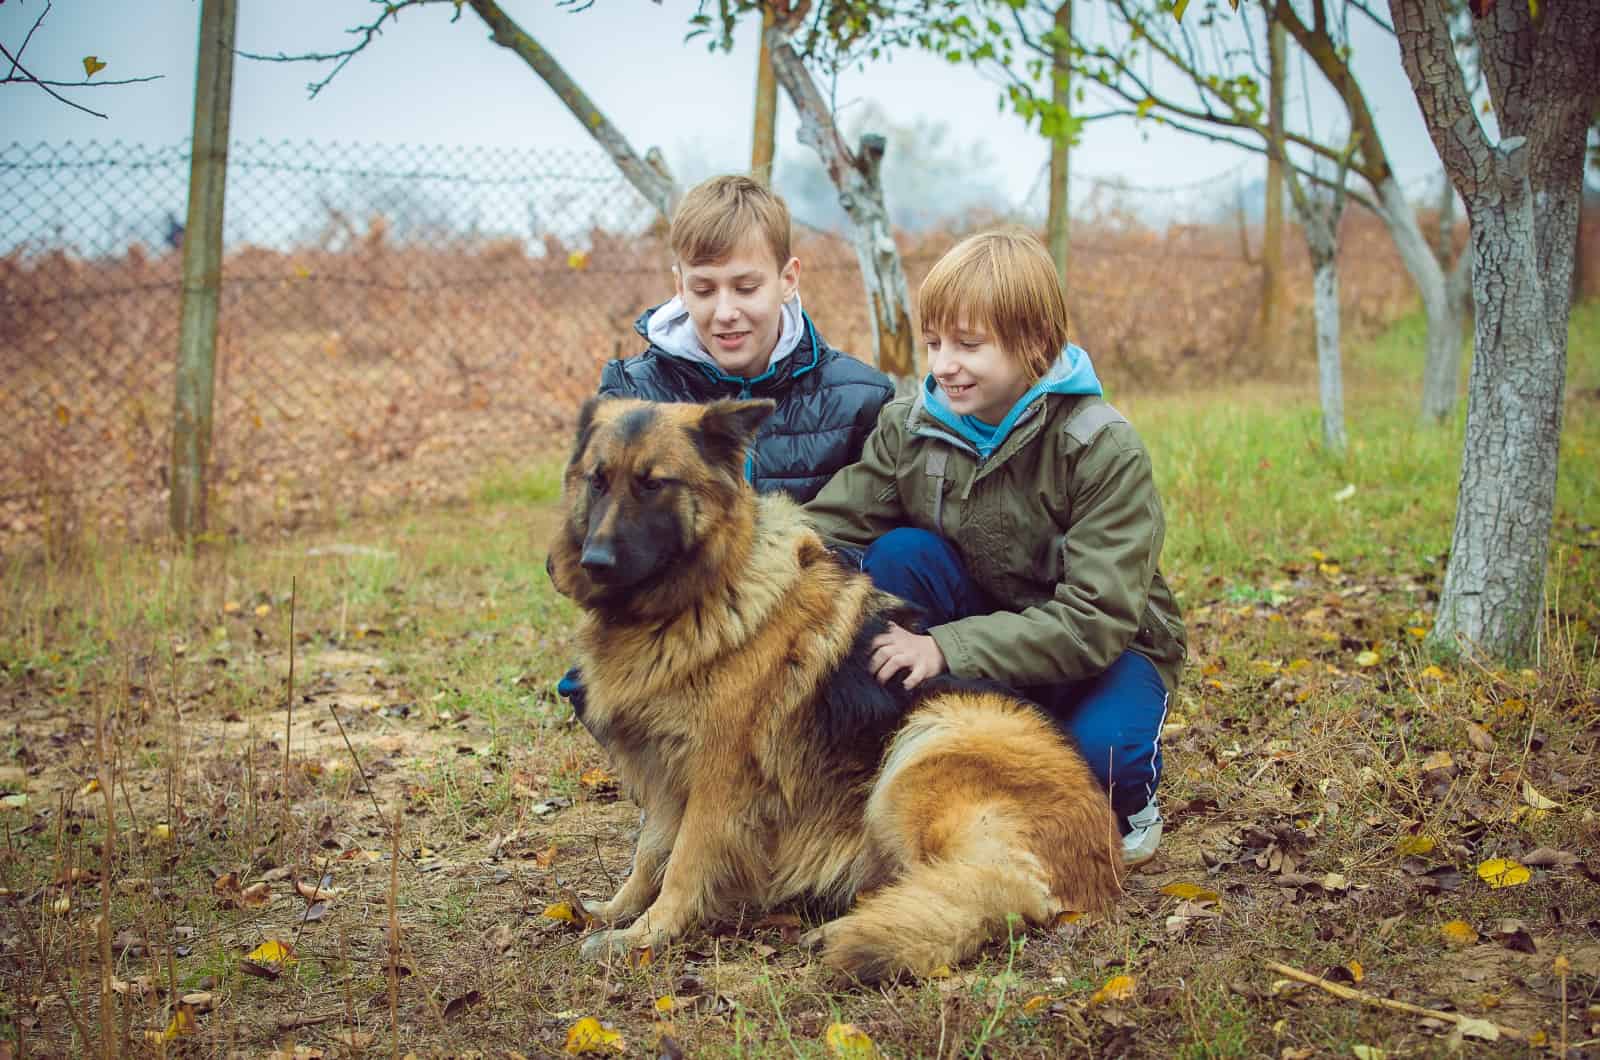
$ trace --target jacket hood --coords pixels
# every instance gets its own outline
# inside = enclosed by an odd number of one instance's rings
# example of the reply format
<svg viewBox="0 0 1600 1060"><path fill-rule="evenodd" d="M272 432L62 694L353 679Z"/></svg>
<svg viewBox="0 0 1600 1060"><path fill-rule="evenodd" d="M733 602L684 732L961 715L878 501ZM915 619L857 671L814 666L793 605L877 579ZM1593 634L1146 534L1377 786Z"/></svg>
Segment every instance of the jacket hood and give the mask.
<svg viewBox="0 0 1600 1060"><path fill-rule="evenodd" d="M929 415L975 448L981 458L986 458L999 448L1015 426L1040 397L1047 394L1076 395L1103 395L1103 388L1095 373L1089 353L1070 342L1042 378L1021 396L998 425L991 426L972 416L955 413L931 373L925 377L917 402Z"/></svg>
<svg viewBox="0 0 1600 1060"><path fill-rule="evenodd" d="M778 367L801 347L811 330L809 319L805 316L798 292L782 305L779 339L766 368L760 375L748 379L723 372L714 358L703 346L682 298L677 296L641 315L635 323L636 329L659 351L671 357L697 366L712 378L747 389L776 375ZM819 352L814 341L811 363L803 367L812 367Z"/></svg>

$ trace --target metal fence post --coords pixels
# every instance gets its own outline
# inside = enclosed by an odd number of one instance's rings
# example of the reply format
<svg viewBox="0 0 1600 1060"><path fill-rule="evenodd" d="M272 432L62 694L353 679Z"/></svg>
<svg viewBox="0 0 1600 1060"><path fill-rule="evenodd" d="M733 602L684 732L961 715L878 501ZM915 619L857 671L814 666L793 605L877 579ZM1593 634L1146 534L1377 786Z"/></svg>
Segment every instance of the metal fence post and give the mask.
<svg viewBox="0 0 1600 1060"><path fill-rule="evenodd" d="M183 240L183 293L175 392L169 517L173 533L190 540L205 529L208 460L211 445L215 358L221 278L223 220L237 0L202 0L194 110L187 220Z"/></svg>

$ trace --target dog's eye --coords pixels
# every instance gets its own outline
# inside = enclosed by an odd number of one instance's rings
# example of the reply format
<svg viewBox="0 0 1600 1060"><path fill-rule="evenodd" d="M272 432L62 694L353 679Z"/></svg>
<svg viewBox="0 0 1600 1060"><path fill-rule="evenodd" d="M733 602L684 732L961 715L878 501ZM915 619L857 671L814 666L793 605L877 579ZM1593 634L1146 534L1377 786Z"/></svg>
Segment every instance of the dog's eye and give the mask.
<svg viewBox="0 0 1600 1060"><path fill-rule="evenodd" d="M597 495L602 495L606 493L609 485L605 474L603 471L597 469L590 474L590 486L591 492Z"/></svg>
<svg viewBox="0 0 1600 1060"><path fill-rule="evenodd" d="M661 478L648 477L641 477L638 481L638 486L640 491L645 494L655 494L660 492L666 484L666 480Z"/></svg>

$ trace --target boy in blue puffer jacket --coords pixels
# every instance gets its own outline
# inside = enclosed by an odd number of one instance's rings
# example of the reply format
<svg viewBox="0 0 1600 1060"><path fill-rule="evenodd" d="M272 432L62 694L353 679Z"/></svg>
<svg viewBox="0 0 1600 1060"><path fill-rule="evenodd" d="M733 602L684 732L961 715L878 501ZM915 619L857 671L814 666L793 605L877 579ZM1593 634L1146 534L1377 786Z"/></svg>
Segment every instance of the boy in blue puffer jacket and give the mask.
<svg viewBox="0 0 1600 1060"><path fill-rule="evenodd" d="M884 404L893 396L893 384L883 373L826 345L803 310L799 294L800 262L792 253L789 209L780 197L747 176L728 175L711 178L687 192L673 215L669 239L674 261L675 297L642 315L635 326L650 345L641 355L609 361L602 370L599 395L660 401L704 402L725 398L770 398L777 408L761 427L746 464L746 477L759 492L784 491L801 503L810 500L837 471L856 462ZM574 668L557 685L581 717L584 704L581 677Z"/></svg>

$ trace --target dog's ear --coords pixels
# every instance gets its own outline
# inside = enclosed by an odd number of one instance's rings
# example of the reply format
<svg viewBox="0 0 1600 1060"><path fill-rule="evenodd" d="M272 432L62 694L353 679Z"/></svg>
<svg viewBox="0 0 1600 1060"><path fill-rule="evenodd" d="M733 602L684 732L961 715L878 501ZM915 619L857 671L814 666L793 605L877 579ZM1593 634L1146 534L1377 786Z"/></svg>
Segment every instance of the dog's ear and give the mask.
<svg viewBox="0 0 1600 1060"><path fill-rule="evenodd" d="M569 459L569 464L575 464L583 454L593 430L595 413L601 401L608 400L597 395L586 400L579 410L576 427L574 448Z"/></svg>
<svg viewBox="0 0 1600 1060"><path fill-rule="evenodd" d="M755 437L760 426L774 411L776 402L766 399L749 400L720 400L706 405L693 435L694 442L708 464L721 467L731 467L737 472L744 459L744 453Z"/></svg>

